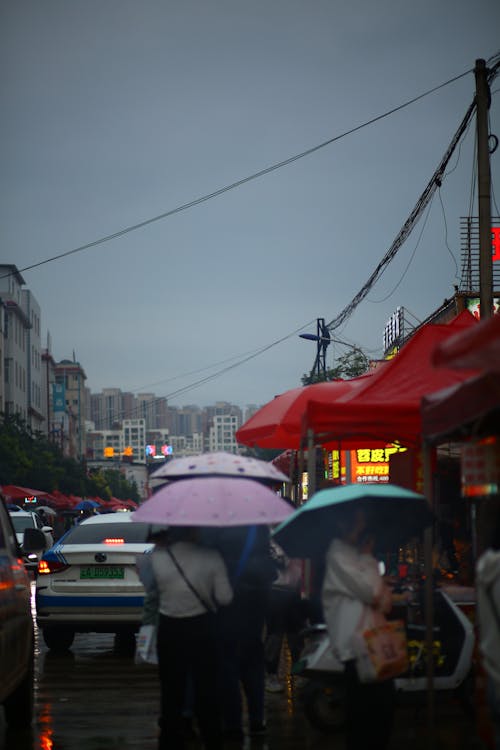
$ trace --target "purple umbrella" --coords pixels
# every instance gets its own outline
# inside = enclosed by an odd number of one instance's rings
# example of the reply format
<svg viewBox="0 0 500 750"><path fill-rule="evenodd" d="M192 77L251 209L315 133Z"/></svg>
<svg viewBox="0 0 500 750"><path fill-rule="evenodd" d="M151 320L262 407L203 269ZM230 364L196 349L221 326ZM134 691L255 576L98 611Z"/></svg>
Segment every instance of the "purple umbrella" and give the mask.
<svg viewBox="0 0 500 750"><path fill-rule="evenodd" d="M291 480L271 463L251 457L220 451L218 452L209 452L187 457L182 457L168 461L151 474L152 479L174 480L188 478L215 476L226 476L248 478L258 480L262 482L278 484Z"/></svg>
<svg viewBox="0 0 500 750"><path fill-rule="evenodd" d="M143 504L131 516L133 521L145 522L170 526L213 526L222 527L252 525L269 525L277 523L289 517L294 510L288 503L267 487L260 483L251 479L212 476L189 479L169 483Z"/></svg>

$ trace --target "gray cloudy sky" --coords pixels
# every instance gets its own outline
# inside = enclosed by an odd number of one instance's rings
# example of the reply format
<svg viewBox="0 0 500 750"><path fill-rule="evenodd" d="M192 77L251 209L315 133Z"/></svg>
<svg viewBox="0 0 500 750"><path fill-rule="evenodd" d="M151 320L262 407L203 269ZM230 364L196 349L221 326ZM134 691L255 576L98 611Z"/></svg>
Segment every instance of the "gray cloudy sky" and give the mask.
<svg viewBox="0 0 500 750"><path fill-rule="evenodd" d="M24 268L158 215L315 146L473 68L476 58L490 58L500 48L500 5L497 0L245 0L3 0L0 19L1 104L0 133L0 224L3 261ZM25 272L25 281L41 305L44 331L50 331L56 359L77 357L85 369L92 392L110 386L168 396L284 337L285 341L211 381L168 399L174 405L228 400L238 404L261 403L296 385L313 364L315 345L290 334L300 328L313 333L317 316L332 320L356 294L389 248L443 155L476 91L472 73L416 103L281 169L202 204L117 239ZM380 356L384 323L399 304L422 320L452 294L460 261L459 218L469 213L474 164L474 122L431 209L417 248L423 220L365 300L335 334ZM499 134L500 94L493 94L491 128ZM500 202L499 151L492 158L493 184ZM346 349L330 347L328 361ZM491 89L500 90L500 76Z"/></svg>

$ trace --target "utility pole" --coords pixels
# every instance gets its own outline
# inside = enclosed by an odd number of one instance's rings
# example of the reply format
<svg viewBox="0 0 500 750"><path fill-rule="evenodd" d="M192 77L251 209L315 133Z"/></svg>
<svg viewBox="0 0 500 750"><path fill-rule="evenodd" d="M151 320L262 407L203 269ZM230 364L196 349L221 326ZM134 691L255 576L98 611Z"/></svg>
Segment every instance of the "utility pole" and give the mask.
<svg viewBox="0 0 500 750"><path fill-rule="evenodd" d="M491 318L493 312L493 273L492 250L491 213L491 181L489 151L488 112L491 100L487 76L488 70L484 59L477 59L474 71L476 83L476 123L477 145L478 183L479 239L479 269L480 291L480 313L481 319Z"/></svg>

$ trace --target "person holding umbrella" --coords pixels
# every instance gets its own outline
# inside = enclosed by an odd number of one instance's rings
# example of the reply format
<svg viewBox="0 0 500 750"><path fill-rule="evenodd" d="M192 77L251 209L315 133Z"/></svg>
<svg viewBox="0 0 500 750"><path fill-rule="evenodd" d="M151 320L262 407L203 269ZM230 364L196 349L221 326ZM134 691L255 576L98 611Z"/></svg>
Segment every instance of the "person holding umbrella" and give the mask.
<svg viewBox="0 0 500 750"><path fill-rule="evenodd" d="M159 750L182 750L185 746L185 731L184 710L189 679L194 693L194 711L202 739L206 750L220 750L222 743L221 705L218 696L218 676L216 608L230 604L233 594L224 563L217 550L204 548L199 542L197 529L188 527L177 527L169 530L167 538L156 544L151 556L151 570L159 601L157 644L159 673L161 690L161 706Z"/></svg>
<svg viewBox="0 0 500 750"><path fill-rule="evenodd" d="M337 534L330 544L327 551L322 596L323 609L333 651L345 667L346 706L347 720L346 750L362 750L369 747L375 750L383 750L388 745L392 729L395 704L395 693L393 681L362 683L358 676L353 645L354 635L363 619L372 608L386 614L392 608L392 593L380 574L377 561L372 554L374 538L369 529L366 513L361 508L345 508L337 520Z"/></svg>
<svg viewBox="0 0 500 750"><path fill-rule="evenodd" d="M221 476L199 476L170 481L130 515L132 521L152 523L170 527L172 535L164 549L158 548L152 553L153 571L160 594L160 621L158 633L158 650L162 697L162 722L159 748L183 748L182 713L187 673L192 666L195 695L195 711L206 748L212 750L220 747L222 742L216 681L217 663L214 604L221 607L219 623L229 609L224 635L234 633L232 624L235 607L228 607L234 595L228 574L241 586L248 585L250 597L261 598L260 582L263 572L262 545L269 545L269 527L291 515L289 505L263 484L248 478ZM213 530L217 537L224 537L219 549L207 549L200 544L198 534L200 528ZM254 733L265 731L262 715L254 715ZM264 625L261 606L255 608L256 619ZM249 527L257 527L248 538ZM190 531L176 531L189 526ZM261 678L263 694L263 665Z"/></svg>

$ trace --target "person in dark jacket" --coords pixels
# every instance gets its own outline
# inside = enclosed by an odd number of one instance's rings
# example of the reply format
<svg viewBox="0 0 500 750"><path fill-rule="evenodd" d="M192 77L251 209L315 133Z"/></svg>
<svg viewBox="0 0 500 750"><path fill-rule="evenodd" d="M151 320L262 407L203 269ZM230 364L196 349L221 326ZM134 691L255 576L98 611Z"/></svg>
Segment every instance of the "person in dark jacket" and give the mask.
<svg viewBox="0 0 500 750"><path fill-rule="evenodd" d="M231 527L222 530L213 542L225 561L234 594L232 602L218 614L220 646L221 689L225 735L227 739L239 741L244 740L242 691L245 699L248 716L248 732L250 736L263 736L266 732L264 709L265 664L264 651L264 633L266 614L271 585L277 574L277 568L270 551L270 532L267 526Z"/></svg>

